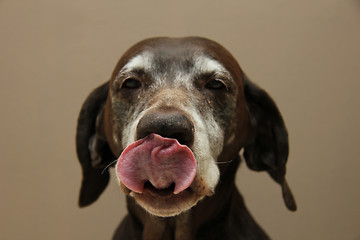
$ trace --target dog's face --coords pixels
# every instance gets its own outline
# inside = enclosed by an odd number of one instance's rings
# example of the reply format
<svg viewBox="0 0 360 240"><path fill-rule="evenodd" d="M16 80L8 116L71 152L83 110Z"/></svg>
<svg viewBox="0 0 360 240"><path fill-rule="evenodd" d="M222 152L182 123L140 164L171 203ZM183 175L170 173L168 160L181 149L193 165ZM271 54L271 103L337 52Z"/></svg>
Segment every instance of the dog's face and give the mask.
<svg viewBox="0 0 360 240"><path fill-rule="evenodd" d="M203 39L169 39L165 38L145 41L130 49L120 61L112 77L105 113L107 119L106 132L112 150L117 157L129 146L139 140L145 138L154 132L156 139L148 140L125 152L135 152L126 154L117 164L116 168L120 183L125 191L135 198L138 203L151 213L160 216L169 216L178 214L190 208L205 196L212 194L219 180L220 173L217 163L223 154L236 154L239 149L233 145L240 146L246 140L249 118L246 109L242 75L236 62L227 51L214 43ZM160 160L162 165L174 170L154 169L162 166L154 166L154 156L139 159L139 155L152 154L158 147L165 148L176 148L176 152L169 152L166 160ZM182 145L191 151L187 154L178 154ZM170 139L176 139L179 143L172 143ZM225 55L228 62L224 62Z"/></svg>
<svg viewBox="0 0 360 240"><path fill-rule="evenodd" d="M248 80L231 54L219 44L203 38L154 38L140 42L128 50L119 61L112 75L111 80L94 90L83 105L79 118L77 132L77 152L83 171L83 179L80 197L80 206L85 206L95 201L108 184L109 176L106 167L117 159L115 168L120 187L145 209L152 214L163 217L177 215L191 208L203 198L213 194L222 174L226 169L226 163L236 159L241 148L244 148L244 155L247 165L252 169L258 171L267 171L274 180L281 184L286 205L291 210L297 208L285 180L285 169L288 153L287 131L279 111L273 101L266 92Z"/></svg>

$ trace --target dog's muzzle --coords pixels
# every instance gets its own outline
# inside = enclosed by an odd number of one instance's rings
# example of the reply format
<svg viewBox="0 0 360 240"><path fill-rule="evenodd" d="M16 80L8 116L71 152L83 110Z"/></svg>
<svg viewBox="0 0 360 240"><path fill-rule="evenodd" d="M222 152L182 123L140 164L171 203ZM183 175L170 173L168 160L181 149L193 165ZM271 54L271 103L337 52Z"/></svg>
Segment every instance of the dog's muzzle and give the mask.
<svg viewBox="0 0 360 240"><path fill-rule="evenodd" d="M117 173L120 180L129 190L138 193L143 193L144 189L150 188L155 192L162 195L173 194L177 194L188 188L192 183L196 174L196 163L194 155L189 147L193 142L193 134L194 128L192 122L183 114L179 112L153 112L144 116L139 122L137 128L137 141L127 147L123 152L119 158L117 166Z"/></svg>

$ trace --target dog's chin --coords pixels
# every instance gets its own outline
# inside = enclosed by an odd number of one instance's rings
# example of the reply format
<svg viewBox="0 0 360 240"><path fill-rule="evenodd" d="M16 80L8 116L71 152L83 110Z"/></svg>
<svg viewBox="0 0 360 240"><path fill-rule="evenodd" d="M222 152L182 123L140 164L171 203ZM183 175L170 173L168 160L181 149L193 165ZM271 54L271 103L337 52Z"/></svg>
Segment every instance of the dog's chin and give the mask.
<svg viewBox="0 0 360 240"><path fill-rule="evenodd" d="M177 194L171 193L170 192L167 194L161 191L161 192L156 191L148 189L144 189L143 193L139 194L131 191L130 196L134 197L135 201L148 212L156 216L163 217L170 217L178 215L188 210L197 204L204 196L200 196L194 192L189 188Z"/></svg>
<svg viewBox="0 0 360 240"><path fill-rule="evenodd" d="M173 194L173 186L168 187L170 188L160 190L155 188L150 184L146 184L142 193L137 193L128 189L121 183L120 184L123 191L127 194L134 198L137 203L144 209L151 214L156 216L163 217L172 217L180 214L192 208L201 200L205 197L213 195L214 191L206 187L203 182L201 178L197 176L195 180L191 186L186 189L178 194Z"/></svg>

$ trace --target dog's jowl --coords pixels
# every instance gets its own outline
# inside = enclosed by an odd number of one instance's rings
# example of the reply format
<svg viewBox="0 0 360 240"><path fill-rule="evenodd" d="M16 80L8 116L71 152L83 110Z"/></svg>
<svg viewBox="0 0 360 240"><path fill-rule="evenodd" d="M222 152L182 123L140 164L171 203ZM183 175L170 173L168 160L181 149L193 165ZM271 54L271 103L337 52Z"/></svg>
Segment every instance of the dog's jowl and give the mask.
<svg viewBox="0 0 360 240"><path fill-rule="evenodd" d="M128 215L123 220L114 235L114 239L185 239L269 239L249 213L234 183L236 171L243 158L249 168L256 171L267 171L273 180L280 184L286 206L293 212L296 208L295 201L285 179L286 165L288 154L288 134L282 117L275 103L267 93L249 80L231 54L218 43L204 38L192 37L188 38L154 38L141 41L129 49L120 59L110 79L91 93L83 104L78 121L76 142L78 156L83 172L83 179L81 187L79 205L86 206L96 201L108 184L109 178L109 165L115 166L114 173L121 189L127 196Z"/></svg>

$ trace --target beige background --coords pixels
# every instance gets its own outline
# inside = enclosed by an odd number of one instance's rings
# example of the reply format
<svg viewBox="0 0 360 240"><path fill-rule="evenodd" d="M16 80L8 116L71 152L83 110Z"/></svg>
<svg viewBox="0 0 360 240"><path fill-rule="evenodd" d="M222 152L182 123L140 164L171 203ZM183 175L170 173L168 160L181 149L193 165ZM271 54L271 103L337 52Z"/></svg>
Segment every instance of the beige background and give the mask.
<svg viewBox="0 0 360 240"><path fill-rule="evenodd" d="M89 92L108 79L116 62L123 52L135 42L151 36L179 36L198 35L213 39L221 43L232 52L248 75L274 97L285 118L290 135L291 151L288 166L288 179L300 207L296 213L288 212L283 204L279 187L264 173L250 172L244 164L238 174L238 184L252 213L273 239L285 240L322 239L360 240L360 161L359 157L360 49L360 0L309 0L297 1L281 0L229 1L189 0L176 1L170 0L127 1L63 0L0 0L0 188L0 239L109 239L125 212L124 196L117 187L114 179L100 199L90 207L78 209L77 202L81 173L75 153L74 139L77 116L82 103Z"/></svg>

